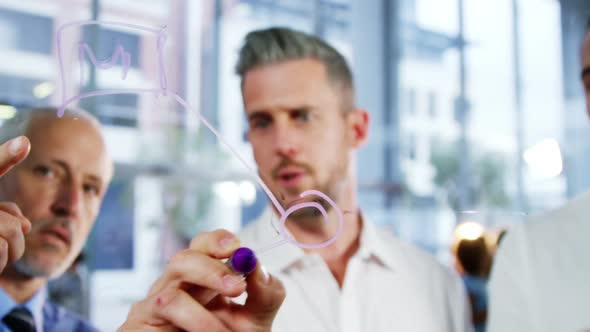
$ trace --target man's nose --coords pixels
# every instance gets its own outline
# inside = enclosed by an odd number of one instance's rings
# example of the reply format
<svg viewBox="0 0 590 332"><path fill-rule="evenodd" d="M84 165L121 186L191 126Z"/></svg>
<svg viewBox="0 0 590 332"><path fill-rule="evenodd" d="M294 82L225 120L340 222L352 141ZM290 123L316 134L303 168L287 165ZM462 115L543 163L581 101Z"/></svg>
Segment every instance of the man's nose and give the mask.
<svg viewBox="0 0 590 332"><path fill-rule="evenodd" d="M52 212L57 216L61 217L76 218L79 216L80 210L80 205L82 201L82 187L72 182L68 182L61 185L56 198L51 207Z"/></svg>
<svg viewBox="0 0 590 332"><path fill-rule="evenodd" d="M287 125L279 125L275 127L273 138L271 138L273 141L276 153L284 157L294 158L299 152L299 145L298 136L296 130L292 129Z"/></svg>

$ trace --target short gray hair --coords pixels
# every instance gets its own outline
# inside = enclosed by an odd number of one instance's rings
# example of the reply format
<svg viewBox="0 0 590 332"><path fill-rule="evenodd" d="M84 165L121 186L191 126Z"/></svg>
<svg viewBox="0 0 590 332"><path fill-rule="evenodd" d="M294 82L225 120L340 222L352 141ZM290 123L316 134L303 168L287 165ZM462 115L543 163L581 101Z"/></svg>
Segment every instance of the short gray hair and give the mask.
<svg viewBox="0 0 590 332"><path fill-rule="evenodd" d="M58 108L53 107L37 107L39 108L18 109L14 117L2 123L0 127L0 145L7 141L18 136L27 134L31 121L38 116L42 116L44 115L49 116L51 115L57 117ZM93 115L86 111L78 108L68 108L64 113L63 118L79 118L87 120L95 125L99 126L99 122Z"/></svg>
<svg viewBox="0 0 590 332"><path fill-rule="evenodd" d="M325 67L329 79L349 93L351 107L354 102L354 85L351 70L344 57L337 50L321 39L315 36L283 27L274 27L266 29L252 31L246 35L244 43L239 53L239 58L236 67L236 73L241 77L242 85L247 72L257 67L292 60L315 59L321 62Z"/></svg>

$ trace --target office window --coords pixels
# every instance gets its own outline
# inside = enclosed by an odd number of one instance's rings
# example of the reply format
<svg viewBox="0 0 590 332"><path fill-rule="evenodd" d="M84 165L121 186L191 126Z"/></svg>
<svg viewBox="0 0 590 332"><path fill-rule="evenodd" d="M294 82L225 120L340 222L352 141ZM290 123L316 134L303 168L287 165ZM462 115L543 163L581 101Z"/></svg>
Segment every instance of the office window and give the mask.
<svg viewBox="0 0 590 332"><path fill-rule="evenodd" d="M427 105L428 109L428 113L429 117L434 118L437 116L437 97L435 92L429 92L428 95L428 101Z"/></svg>
<svg viewBox="0 0 590 332"><path fill-rule="evenodd" d="M117 94L113 95L109 95L101 97L100 102L96 104L97 115L102 123L106 124L130 127L135 127L137 124L137 116L138 95L132 94Z"/></svg>
<svg viewBox="0 0 590 332"><path fill-rule="evenodd" d="M49 17L39 16L31 14L4 9L0 8L0 49L11 49L21 51L45 54L50 54L52 49L53 35L53 19Z"/></svg>
<svg viewBox="0 0 590 332"><path fill-rule="evenodd" d="M120 45L130 54L131 60L130 66L133 68L139 68L140 66L139 60L140 50L140 36L131 33L113 30L106 28L103 26L97 27L96 41L94 40L92 30L94 26L84 26L83 31L83 41L89 44L97 59L110 59L115 48Z"/></svg>
<svg viewBox="0 0 590 332"><path fill-rule="evenodd" d="M416 115L417 111L416 98L417 98L416 93L416 89L411 87L407 87L409 88L403 88L402 91L402 101L401 103L402 107L402 111L410 115Z"/></svg>
<svg viewBox="0 0 590 332"><path fill-rule="evenodd" d="M45 95L39 95L35 96L35 88L44 82L41 81L27 78L4 75L0 75L0 103L10 104L16 106L32 106L39 105L47 101Z"/></svg>
<svg viewBox="0 0 590 332"><path fill-rule="evenodd" d="M408 136L407 141L407 145L408 157L411 161L416 159L417 151L416 133L410 133Z"/></svg>

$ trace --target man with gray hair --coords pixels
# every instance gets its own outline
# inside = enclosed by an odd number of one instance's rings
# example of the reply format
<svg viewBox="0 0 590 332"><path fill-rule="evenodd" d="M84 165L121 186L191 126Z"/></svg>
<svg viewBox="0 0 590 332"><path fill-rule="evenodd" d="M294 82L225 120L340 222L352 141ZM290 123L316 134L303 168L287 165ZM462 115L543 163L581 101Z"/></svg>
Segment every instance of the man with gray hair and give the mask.
<svg viewBox="0 0 590 332"><path fill-rule="evenodd" d="M243 101L249 127L247 133L261 177L286 211L295 202L307 201L300 193L313 189L326 193L345 213L342 232L330 246L316 249L301 249L292 245L284 245L264 254L267 269L283 281L287 296L275 319L274 331L467 331L471 326L465 291L460 279L454 272L438 263L433 257L385 232L377 229L362 212L357 202L356 152L367 140L369 128L369 113L355 105L353 77L344 57L332 47L319 38L286 28L270 28L249 33L240 52L236 71L240 75ZM285 226L292 237L302 244L315 244L326 241L336 233L337 212L321 199L316 201L326 207L329 223L315 209L295 211L286 218ZM268 208L259 219L245 228L240 237L245 245L260 247L276 241L276 232L270 223L279 217L277 209Z"/></svg>
<svg viewBox="0 0 590 332"><path fill-rule="evenodd" d="M113 172L112 162L108 155L98 121L87 112L80 110L68 110L61 119L56 116L57 109L51 108L40 108L27 111L19 111L16 117L4 123L0 132L0 142L9 141L0 147L0 239L0 331L96 331L91 325L76 315L48 301L46 287L49 279L60 275L68 268L80 252L94 223Z"/></svg>

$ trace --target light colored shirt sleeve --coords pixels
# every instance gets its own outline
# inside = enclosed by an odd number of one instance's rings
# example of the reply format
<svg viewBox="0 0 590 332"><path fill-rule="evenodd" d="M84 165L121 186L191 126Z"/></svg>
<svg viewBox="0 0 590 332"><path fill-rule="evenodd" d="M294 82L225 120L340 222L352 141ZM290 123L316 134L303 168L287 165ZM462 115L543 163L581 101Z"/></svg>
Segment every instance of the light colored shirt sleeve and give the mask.
<svg viewBox="0 0 590 332"><path fill-rule="evenodd" d="M488 323L487 332L519 331L536 331L531 314L531 304L528 299L530 299L530 286L533 279L530 275L529 262L526 243L527 239L523 225L515 225L507 233L496 254L489 284L489 296Z"/></svg>

